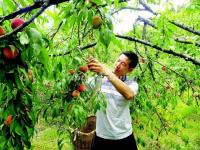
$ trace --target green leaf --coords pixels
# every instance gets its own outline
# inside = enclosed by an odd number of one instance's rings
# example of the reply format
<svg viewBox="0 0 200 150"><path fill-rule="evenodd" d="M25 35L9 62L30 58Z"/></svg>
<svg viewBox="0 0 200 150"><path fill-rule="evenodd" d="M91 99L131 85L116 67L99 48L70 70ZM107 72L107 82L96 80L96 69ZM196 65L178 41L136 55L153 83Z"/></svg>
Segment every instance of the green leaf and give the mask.
<svg viewBox="0 0 200 150"><path fill-rule="evenodd" d="M39 59L42 64L44 65L45 69L49 70L50 69L50 65L49 56L47 51L46 48L41 47L41 51L39 55L38 56Z"/></svg>
<svg viewBox="0 0 200 150"><path fill-rule="evenodd" d="M2 1L0 1L0 2L2 9L3 13L1 14L4 16L9 13L8 12L5 2L7 0L4 0L4 2Z"/></svg>
<svg viewBox="0 0 200 150"><path fill-rule="evenodd" d="M114 0L114 6L117 7L118 7L119 0Z"/></svg>
<svg viewBox="0 0 200 150"><path fill-rule="evenodd" d="M3 100L3 94L4 96L3 92L4 94L5 85L0 83L0 100Z"/></svg>
<svg viewBox="0 0 200 150"><path fill-rule="evenodd" d="M18 32L18 36L19 36L20 43L24 45L29 43L29 38L26 32Z"/></svg>
<svg viewBox="0 0 200 150"><path fill-rule="evenodd" d="M81 58L76 56L75 58L74 56L74 63L77 64L75 63L81 64Z"/></svg>
<svg viewBox="0 0 200 150"><path fill-rule="evenodd" d="M62 65L63 64L59 63L58 62L57 67L61 73L62 70Z"/></svg>
<svg viewBox="0 0 200 150"><path fill-rule="evenodd" d="M100 0L91 0L91 2L93 2L97 4L97 5L101 5L102 3L102 1Z"/></svg>
<svg viewBox="0 0 200 150"><path fill-rule="evenodd" d="M77 23L79 24L82 20L83 16L85 12L81 11L80 12L78 15Z"/></svg>
<svg viewBox="0 0 200 150"><path fill-rule="evenodd" d="M21 58L22 62L26 63L24 62L29 61L32 59L33 55L33 48L31 47L27 47L24 51L24 48L21 53Z"/></svg>
<svg viewBox="0 0 200 150"><path fill-rule="evenodd" d="M110 31L111 30L112 31L113 30L113 26L112 21L110 17L107 17L106 20L106 24Z"/></svg>
<svg viewBox="0 0 200 150"><path fill-rule="evenodd" d="M185 141L185 144L188 144L189 142L189 137L186 135L182 135L181 138L184 143Z"/></svg>
<svg viewBox="0 0 200 150"><path fill-rule="evenodd" d="M17 73L15 73L15 81L19 89L23 89L24 87L24 86L19 77L19 74Z"/></svg>
<svg viewBox="0 0 200 150"><path fill-rule="evenodd" d="M33 53L35 57L39 57L38 56L43 48L42 47L42 46L37 43L33 43L35 44L32 44L33 49Z"/></svg>
<svg viewBox="0 0 200 150"><path fill-rule="evenodd" d="M28 28L30 29L26 29L28 30L26 31L28 35L30 40L31 40L32 43L36 43L41 46L42 46L42 36L40 32L39 32L34 28Z"/></svg>
<svg viewBox="0 0 200 150"><path fill-rule="evenodd" d="M23 135L23 131L21 126L16 123L15 124L15 130L14 131L19 135Z"/></svg>
<svg viewBox="0 0 200 150"><path fill-rule="evenodd" d="M143 124L139 124L140 131L141 130L145 129L144 128L144 125Z"/></svg>
<svg viewBox="0 0 200 150"><path fill-rule="evenodd" d="M10 48L13 53L15 49L15 46L11 45L9 45L9 49Z"/></svg>
<svg viewBox="0 0 200 150"><path fill-rule="evenodd" d="M4 136L0 136L0 149L3 149L4 146L7 141Z"/></svg>
<svg viewBox="0 0 200 150"><path fill-rule="evenodd" d="M89 25L92 25L92 22L94 14L93 10L90 9L88 12L88 21Z"/></svg>
<svg viewBox="0 0 200 150"><path fill-rule="evenodd" d="M101 29L99 36L100 41L104 46L105 44L106 49L108 47L111 41L112 34L113 34L111 30L107 29L103 29L102 31Z"/></svg>
<svg viewBox="0 0 200 150"><path fill-rule="evenodd" d="M52 112L52 118L54 118L58 116L58 113L57 108L54 108Z"/></svg>

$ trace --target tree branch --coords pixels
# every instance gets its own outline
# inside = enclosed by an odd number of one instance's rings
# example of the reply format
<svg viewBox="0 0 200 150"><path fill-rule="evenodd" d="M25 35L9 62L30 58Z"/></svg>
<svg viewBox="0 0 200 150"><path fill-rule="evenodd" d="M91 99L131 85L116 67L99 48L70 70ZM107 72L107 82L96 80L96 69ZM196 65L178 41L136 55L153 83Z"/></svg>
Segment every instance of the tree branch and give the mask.
<svg viewBox="0 0 200 150"><path fill-rule="evenodd" d="M30 24L30 23L42 13L46 10L45 9L49 7L49 4L44 4L38 12L31 17L33 18L31 18L22 25L18 27L10 32L4 35L0 36L0 40L5 39L7 37L11 36L11 35L20 31Z"/></svg>
<svg viewBox="0 0 200 150"><path fill-rule="evenodd" d="M184 81L191 82L195 82L191 79L190 79L183 75L177 72L169 67L168 67L165 65L164 65L161 63L157 61L152 59L153 58L148 58L150 59L156 63L157 63L162 66L164 66L168 69L166 70L169 70L177 75L182 78L186 80Z"/></svg>
<svg viewBox="0 0 200 150"><path fill-rule="evenodd" d="M34 3L33 5L23 8L19 9L19 10L12 13L8 15L1 18L0 23L1 23L6 20L12 19L12 18L16 17L16 16L26 12L29 12L33 10L41 7L44 3Z"/></svg>
<svg viewBox="0 0 200 150"><path fill-rule="evenodd" d="M119 0L118 3L127 2L131 0L129 0ZM102 5L98 5L98 7L105 7L109 5L106 3ZM114 4L114 1L112 1L111 4Z"/></svg>
<svg viewBox="0 0 200 150"><path fill-rule="evenodd" d="M169 19L169 22L180 28L181 28L192 33L200 36L200 31L195 30L192 28L183 24L181 24L175 21L170 21ZM147 4L142 1L144 0L139 0L140 4L147 10L155 15L157 15L159 14L155 12L148 6L147 5Z"/></svg>
<svg viewBox="0 0 200 150"><path fill-rule="evenodd" d="M200 36L200 31L195 30L192 28L183 24L181 24L175 21L168 21L178 27L183 29L192 33Z"/></svg>
<svg viewBox="0 0 200 150"><path fill-rule="evenodd" d="M200 42L197 42L187 41L182 38L177 37L175 38L174 39L174 40L180 43L189 44L194 44L196 46L200 47Z"/></svg>
<svg viewBox="0 0 200 150"><path fill-rule="evenodd" d="M196 44L194 45L200 47L200 42L196 42L188 41L182 38L176 37L173 39L177 42L187 44ZM141 21L156 29L157 29L157 26L152 22L151 21L144 18L140 16L138 16L137 20Z"/></svg>
<svg viewBox="0 0 200 150"><path fill-rule="evenodd" d="M29 20L19 27L8 33L2 36L0 36L0 40L3 39L4 39L9 36L11 36L11 35L20 31L27 26L36 18L48 8L49 6L54 5L67 1L70 1L68 0L42 0L44 1L35 2L35 4L31 6L21 9L20 10L13 13L3 18L9 18L11 19L12 17L16 17L15 16L23 13L26 12L33 10L36 6L39 7L36 5L39 5L41 9L29 19ZM42 2L42 6L40 6L41 4Z"/></svg>
<svg viewBox="0 0 200 150"><path fill-rule="evenodd" d="M80 32L80 24L79 22L78 27L77 36L79 45L80 47L81 43Z"/></svg>
<svg viewBox="0 0 200 150"><path fill-rule="evenodd" d="M152 67L152 62L151 61L147 64L151 74L153 81L155 81L155 78ZM142 40L145 40L146 38L146 26L147 26L144 22L142 36ZM146 45L144 45L145 53L147 56L148 59L149 57L147 51L148 51Z"/></svg>
<svg viewBox="0 0 200 150"><path fill-rule="evenodd" d="M164 49L156 45L154 45L151 43L150 42L135 38L126 36L119 35L115 35L116 37L124 39L131 41L132 41L148 46L163 52L175 56L182 58L186 61L189 61L196 65L200 66L200 62L199 60L195 60L195 59L187 55L175 52L172 50L170 50ZM98 42L94 42L92 43L87 45L83 47L80 47L81 52L82 51L88 48L95 46L97 43ZM57 56L65 55L69 54L68 52L64 54L60 54L54 56Z"/></svg>
<svg viewBox="0 0 200 150"><path fill-rule="evenodd" d="M97 43L98 42L94 42L92 43L91 43L83 47L79 47L80 50L82 51L86 49L90 48L96 45ZM67 55L71 53L71 51L69 51L63 54L52 54L54 55L50 54L49 56L51 56L55 57L60 56Z"/></svg>
<svg viewBox="0 0 200 150"><path fill-rule="evenodd" d="M143 3L143 0L139 0L139 3L148 11L154 14L155 15L157 15L157 13L155 12L148 6L147 5L144 1Z"/></svg>
<svg viewBox="0 0 200 150"><path fill-rule="evenodd" d="M121 8L111 13L111 15L112 15L119 12L119 11L127 9L138 11L145 11L146 9L139 8L129 7L121 7Z"/></svg>
<svg viewBox="0 0 200 150"><path fill-rule="evenodd" d="M81 52L82 51L86 49L90 48L96 45L97 43L98 42L94 42L92 43L91 43L83 47L80 47Z"/></svg>
<svg viewBox="0 0 200 150"><path fill-rule="evenodd" d="M87 35L86 32L87 27L88 23L88 21L87 21L84 28L82 35L82 41L83 41L85 36Z"/></svg>
<svg viewBox="0 0 200 150"><path fill-rule="evenodd" d="M168 133L166 128L166 124L165 126L166 122L166 120L164 123L164 121L161 117L156 108L155 107L155 112L159 119L163 127L166 132L167 133ZM161 129L161 131L162 131L162 130Z"/></svg>
<svg viewBox="0 0 200 150"><path fill-rule="evenodd" d="M152 22L151 21L144 18L140 16L138 16L137 20L140 21L141 21L147 24L156 29L157 29L157 26Z"/></svg>
<svg viewBox="0 0 200 150"><path fill-rule="evenodd" d="M156 45L154 45L151 43L150 42L135 38L126 36L118 35L116 35L116 37L124 39L131 41L134 41L142 44L153 48L168 54L172 54L173 56L177 56L184 59L185 61L189 61L196 65L199 65L200 67L200 62L199 60L195 60L195 59L189 56L179 53L175 52L171 50L167 50L160 47Z"/></svg>

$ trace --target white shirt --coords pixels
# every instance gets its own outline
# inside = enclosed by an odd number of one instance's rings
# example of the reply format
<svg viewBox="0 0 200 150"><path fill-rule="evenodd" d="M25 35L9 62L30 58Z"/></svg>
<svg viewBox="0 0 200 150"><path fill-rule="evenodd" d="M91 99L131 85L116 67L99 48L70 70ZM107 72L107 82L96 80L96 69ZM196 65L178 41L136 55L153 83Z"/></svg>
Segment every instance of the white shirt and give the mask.
<svg viewBox="0 0 200 150"><path fill-rule="evenodd" d="M131 117L129 107L130 101L125 99L115 88L108 79L107 81L103 81L100 91L104 94L107 102L106 112L101 110L98 110L96 114L97 118L96 127L96 132L97 136L106 139L113 139L111 140L121 139L126 137L132 134L132 128ZM124 81L133 91L135 96L138 91L138 85L136 81L128 80L128 79Z"/></svg>

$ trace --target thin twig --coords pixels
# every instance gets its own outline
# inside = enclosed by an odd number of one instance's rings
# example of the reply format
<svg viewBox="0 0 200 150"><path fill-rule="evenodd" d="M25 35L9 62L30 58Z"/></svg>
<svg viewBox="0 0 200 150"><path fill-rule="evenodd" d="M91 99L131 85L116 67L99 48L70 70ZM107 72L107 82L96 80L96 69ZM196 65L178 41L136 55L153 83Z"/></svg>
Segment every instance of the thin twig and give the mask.
<svg viewBox="0 0 200 150"><path fill-rule="evenodd" d="M63 19L59 24L58 27L54 33L50 36L51 38L52 41L53 39L58 32L63 23Z"/></svg>

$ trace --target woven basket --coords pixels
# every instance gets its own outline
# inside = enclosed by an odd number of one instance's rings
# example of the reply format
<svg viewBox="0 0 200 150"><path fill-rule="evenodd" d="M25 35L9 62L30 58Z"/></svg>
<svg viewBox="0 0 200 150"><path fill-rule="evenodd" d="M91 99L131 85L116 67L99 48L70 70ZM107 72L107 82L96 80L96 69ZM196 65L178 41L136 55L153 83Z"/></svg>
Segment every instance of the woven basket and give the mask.
<svg viewBox="0 0 200 150"><path fill-rule="evenodd" d="M92 146L93 139L95 135L96 120L96 116L89 116L87 119L87 124L84 126L79 129L81 130L79 130L74 133L74 137L73 142L75 150L90 150L91 148L91 144Z"/></svg>

